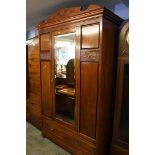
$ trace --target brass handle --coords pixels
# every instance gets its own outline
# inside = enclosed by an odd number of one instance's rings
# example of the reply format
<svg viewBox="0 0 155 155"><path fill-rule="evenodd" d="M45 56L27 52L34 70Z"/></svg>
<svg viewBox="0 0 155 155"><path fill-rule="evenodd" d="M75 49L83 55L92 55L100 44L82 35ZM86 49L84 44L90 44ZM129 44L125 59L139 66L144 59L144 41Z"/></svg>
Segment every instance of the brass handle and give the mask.
<svg viewBox="0 0 155 155"><path fill-rule="evenodd" d="M75 141L74 144L78 146L80 146L81 143L79 141Z"/></svg>
<svg viewBox="0 0 155 155"><path fill-rule="evenodd" d="M52 131L54 131L54 128L49 129Z"/></svg>

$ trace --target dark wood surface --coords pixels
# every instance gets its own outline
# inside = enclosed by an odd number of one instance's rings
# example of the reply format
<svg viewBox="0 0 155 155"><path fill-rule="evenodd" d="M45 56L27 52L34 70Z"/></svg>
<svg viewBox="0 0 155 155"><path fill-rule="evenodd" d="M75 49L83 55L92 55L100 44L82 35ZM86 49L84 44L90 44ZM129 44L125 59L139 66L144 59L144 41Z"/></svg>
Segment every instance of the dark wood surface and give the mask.
<svg viewBox="0 0 155 155"><path fill-rule="evenodd" d="M126 36L129 31L129 23L127 22L125 22L120 29L119 40L119 53L118 57L117 74L116 96L115 101L115 109L113 127L113 133L111 145L110 150L110 155L128 155L129 153L129 44L127 43Z"/></svg>
<svg viewBox="0 0 155 155"><path fill-rule="evenodd" d="M51 117L51 98L52 100L51 95L51 87L50 82L51 84L51 78L50 80L51 74L50 69L51 67L49 62L47 61L42 61L41 64L41 79L42 95L42 109L43 115L50 117Z"/></svg>
<svg viewBox="0 0 155 155"><path fill-rule="evenodd" d="M28 45L26 45L26 120L29 121L30 121L30 110L29 97L29 78L28 65Z"/></svg>
<svg viewBox="0 0 155 155"><path fill-rule="evenodd" d="M103 152L103 154L107 154L109 147L112 129L112 125L113 107L114 103L115 87L115 83L116 63L117 49L117 45L118 29L117 25L106 19L102 21L102 32L103 30L102 39L102 43L101 50L102 52L100 56L99 75L99 89L98 108L98 116L97 121L98 119L97 134L97 139L101 139L97 141L98 153ZM101 121L98 120L103 120Z"/></svg>
<svg viewBox="0 0 155 155"><path fill-rule="evenodd" d="M89 154L87 155L95 154L95 150L96 148L94 143L87 141L75 131L70 129L66 126L49 118L45 117L43 117L43 134L66 149L66 147L68 151L74 154L80 155L81 154Z"/></svg>
<svg viewBox="0 0 155 155"><path fill-rule="evenodd" d="M27 114L29 115L29 121L34 125L39 128L41 128L41 94L40 77L40 67L39 50L39 38L37 37L30 40L29 39L28 50L28 83L29 87L28 91L29 97L28 103L29 101L29 110L27 110Z"/></svg>
<svg viewBox="0 0 155 155"><path fill-rule="evenodd" d="M29 97L29 92L28 94L29 90L29 84L28 71L28 45L26 45L26 99L30 98Z"/></svg>
<svg viewBox="0 0 155 155"><path fill-rule="evenodd" d="M80 115L80 133L84 134L92 138L96 139L96 125L97 107L97 97L98 79L98 63L88 63L83 62L85 63L81 63L81 98Z"/></svg>
<svg viewBox="0 0 155 155"><path fill-rule="evenodd" d="M46 34L44 34L40 36L40 38L41 44L40 42L41 51L46 51L50 50L50 34L48 33Z"/></svg>
<svg viewBox="0 0 155 155"><path fill-rule="evenodd" d="M118 145L112 144L111 147L110 154L113 155L129 155L129 150L122 147Z"/></svg>
<svg viewBox="0 0 155 155"><path fill-rule="evenodd" d="M40 48L41 56L40 58L41 62L42 95L43 119L43 129L42 131L43 135L49 138L75 155L107 155L108 153L112 131L112 123L115 87L115 76L116 66L118 35L118 27L122 21L122 19L115 15L105 8L101 8L100 6L92 5L85 11L80 11L80 7L66 8L62 9L51 15L46 21L39 23L37 27L39 31L40 36L50 34L49 45L45 51ZM55 89L54 72L55 68L54 51L54 36L69 33L74 31L76 34L76 55L75 59L76 75L76 83L75 124L70 124L62 120L58 120L55 116ZM44 52L48 55L46 60L44 53ZM39 46L44 48L44 44ZM47 69L43 69L46 65ZM40 37L42 43L42 38Z"/></svg>
<svg viewBox="0 0 155 155"><path fill-rule="evenodd" d="M82 35L81 33L82 36L81 41L82 41L81 45L82 43L81 47L82 45L82 49L89 48L98 48L99 46L99 24L92 24L94 25L89 25L83 26L81 27L82 31L81 29L82 33L81 31Z"/></svg>

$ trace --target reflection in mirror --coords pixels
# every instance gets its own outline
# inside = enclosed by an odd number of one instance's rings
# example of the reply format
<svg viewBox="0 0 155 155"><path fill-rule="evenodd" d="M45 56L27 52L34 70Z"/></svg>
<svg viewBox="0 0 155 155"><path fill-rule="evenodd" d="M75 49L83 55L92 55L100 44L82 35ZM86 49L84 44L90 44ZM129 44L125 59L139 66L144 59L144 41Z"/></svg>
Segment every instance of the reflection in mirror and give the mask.
<svg viewBox="0 0 155 155"><path fill-rule="evenodd" d="M54 45L55 51L55 98L56 118L60 120L66 121L72 124L76 123L75 122L75 116L74 118L75 109L75 33L70 33L68 34L67 34L55 36L55 47Z"/></svg>

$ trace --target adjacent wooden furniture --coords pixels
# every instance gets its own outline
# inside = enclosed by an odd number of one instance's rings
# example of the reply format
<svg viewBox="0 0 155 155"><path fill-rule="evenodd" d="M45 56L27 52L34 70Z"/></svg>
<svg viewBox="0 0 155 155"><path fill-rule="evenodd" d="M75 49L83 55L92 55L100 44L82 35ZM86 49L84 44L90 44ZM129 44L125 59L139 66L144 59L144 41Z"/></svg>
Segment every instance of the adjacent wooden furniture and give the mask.
<svg viewBox="0 0 155 155"><path fill-rule="evenodd" d="M27 116L27 120L37 127L40 128L41 128L41 95L40 78L40 67L39 50L39 38L37 37L32 39L31 39L27 45L28 61L28 68L27 66L28 74L27 72L28 78L28 93L29 99L27 103L27 113L26 111Z"/></svg>
<svg viewBox="0 0 155 155"><path fill-rule="evenodd" d="M29 97L29 82L28 69L28 45L26 45L26 121L30 121L30 110Z"/></svg>
<svg viewBox="0 0 155 155"><path fill-rule="evenodd" d="M119 51L118 60L117 79L116 97L115 102L115 111L114 118L113 131L113 135L110 152L110 155L128 155L129 153L129 42L128 38L129 32L129 23L127 22L125 22L121 28L119 40Z"/></svg>
<svg viewBox="0 0 155 155"><path fill-rule="evenodd" d="M75 155L107 155L112 123L112 117L114 101L113 102L114 96L115 71L117 52L117 48L118 28L123 20L105 8L94 5L90 5L87 10L80 11L80 7L65 8L57 11L53 14L45 21L40 22L37 27L39 31L40 47L41 82L42 102L42 124L43 122L42 132L43 136L47 137L59 145L63 147ZM73 60L69 70L67 65L70 61Z"/></svg>

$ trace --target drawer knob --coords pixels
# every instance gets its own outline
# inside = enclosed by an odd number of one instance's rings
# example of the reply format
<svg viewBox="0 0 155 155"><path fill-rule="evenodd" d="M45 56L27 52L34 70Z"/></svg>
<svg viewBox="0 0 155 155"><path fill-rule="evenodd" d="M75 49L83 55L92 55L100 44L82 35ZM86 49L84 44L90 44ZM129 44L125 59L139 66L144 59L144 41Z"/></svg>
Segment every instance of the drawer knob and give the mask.
<svg viewBox="0 0 155 155"><path fill-rule="evenodd" d="M54 131L54 128L49 129L52 131Z"/></svg>
<svg viewBox="0 0 155 155"><path fill-rule="evenodd" d="M80 142L79 141L75 141L74 144L80 146Z"/></svg>

